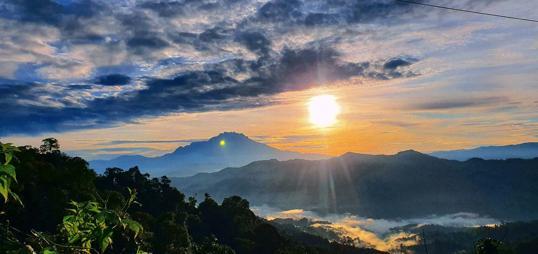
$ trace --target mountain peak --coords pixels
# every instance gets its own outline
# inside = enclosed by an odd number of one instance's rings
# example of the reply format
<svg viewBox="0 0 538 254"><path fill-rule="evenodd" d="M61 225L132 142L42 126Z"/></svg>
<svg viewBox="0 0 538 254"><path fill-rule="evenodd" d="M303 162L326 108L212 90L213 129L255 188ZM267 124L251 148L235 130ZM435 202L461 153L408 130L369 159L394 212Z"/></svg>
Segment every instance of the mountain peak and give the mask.
<svg viewBox="0 0 538 254"><path fill-rule="evenodd" d="M298 159L318 159L322 156L313 154L304 154L281 150L253 140L241 133L235 132L224 132L205 140L195 141L172 152L158 157L149 158L141 156L138 158L130 160L113 160L100 162L92 164L92 167L102 169L112 166L128 168L134 165L140 166L142 170L150 171L154 175L184 176L202 172L209 172L228 167L234 167L243 166L254 161L273 159L283 160Z"/></svg>
<svg viewBox="0 0 538 254"><path fill-rule="evenodd" d="M429 157L428 155L421 153L415 150L409 149L410 150L406 150L398 152L395 156L402 157Z"/></svg>
<svg viewBox="0 0 538 254"><path fill-rule="evenodd" d="M234 132L223 132L218 135L209 139L209 140L218 139L246 139L251 140L247 136L242 133Z"/></svg>
<svg viewBox="0 0 538 254"><path fill-rule="evenodd" d="M241 145L255 145L266 146L263 144L255 141L251 139L247 136L242 133L234 132L223 132L216 136L209 139L207 142L211 144L220 144L222 143L228 145L228 144Z"/></svg>

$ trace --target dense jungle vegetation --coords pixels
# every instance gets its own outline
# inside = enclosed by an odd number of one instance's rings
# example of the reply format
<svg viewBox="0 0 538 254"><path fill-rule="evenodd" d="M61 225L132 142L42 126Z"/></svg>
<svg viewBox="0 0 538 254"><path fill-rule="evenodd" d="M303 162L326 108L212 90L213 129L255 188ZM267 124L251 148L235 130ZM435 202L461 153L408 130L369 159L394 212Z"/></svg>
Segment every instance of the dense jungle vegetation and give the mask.
<svg viewBox="0 0 538 254"><path fill-rule="evenodd" d="M152 178L135 167L130 169L110 168L101 176L88 168L88 163L81 158L68 156L60 151L57 139L47 138L39 148L29 146L17 147L10 144L1 144L0 198L0 253L198 253L202 254L257 253L381 253L375 250L358 248L295 232L292 240L266 221L256 216L249 208L249 201L233 195L219 204L207 194L201 202L187 196L171 186L168 177Z"/></svg>

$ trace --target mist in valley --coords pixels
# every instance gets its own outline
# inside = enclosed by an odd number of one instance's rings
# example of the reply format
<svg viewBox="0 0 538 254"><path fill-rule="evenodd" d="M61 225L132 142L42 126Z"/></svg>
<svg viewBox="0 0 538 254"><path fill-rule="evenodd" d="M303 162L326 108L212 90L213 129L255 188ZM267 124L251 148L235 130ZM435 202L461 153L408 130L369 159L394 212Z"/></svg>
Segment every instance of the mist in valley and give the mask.
<svg viewBox="0 0 538 254"><path fill-rule="evenodd" d="M482 226L493 226L502 224L503 221L493 218L473 213L464 212L442 215L433 215L424 217L404 219L380 219L370 218L349 214L335 214L321 215L315 212L301 209L283 210L265 205L252 207L250 208L255 214L270 221L282 224L291 223L295 226L306 232L325 237L333 241L342 241L347 243L351 243L359 247L369 247L385 251L389 251L398 250L403 247L409 247L421 245L423 240L422 227L426 225L432 225L455 229L456 230L464 228L474 228Z"/></svg>

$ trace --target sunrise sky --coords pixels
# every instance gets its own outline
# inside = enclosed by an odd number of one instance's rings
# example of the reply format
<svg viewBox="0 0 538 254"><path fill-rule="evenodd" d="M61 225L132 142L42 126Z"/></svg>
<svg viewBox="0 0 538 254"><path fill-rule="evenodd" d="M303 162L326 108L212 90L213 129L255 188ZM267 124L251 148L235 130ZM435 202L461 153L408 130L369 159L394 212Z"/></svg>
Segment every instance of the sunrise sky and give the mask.
<svg viewBox="0 0 538 254"><path fill-rule="evenodd" d="M526 22L411 5L388 0L354 1L341 0L285 1L248 0L184 1L25 0L0 2L0 135L2 142L38 145L42 138L52 136L59 139L64 151L94 159L106 154L130 154L159 155L196 140L209 138L225 131L241 132L255 140L287 150L335 155L350 151L368 153L392 153L410 148L424 152L489 145L513 144L538 140L538 23ZM426 2L492 13L537 19L538 1L449 1L433 0ZM339 113L334 124L322 128L309 120L309 100L318 95L331 95L339 105Z"/></svg>

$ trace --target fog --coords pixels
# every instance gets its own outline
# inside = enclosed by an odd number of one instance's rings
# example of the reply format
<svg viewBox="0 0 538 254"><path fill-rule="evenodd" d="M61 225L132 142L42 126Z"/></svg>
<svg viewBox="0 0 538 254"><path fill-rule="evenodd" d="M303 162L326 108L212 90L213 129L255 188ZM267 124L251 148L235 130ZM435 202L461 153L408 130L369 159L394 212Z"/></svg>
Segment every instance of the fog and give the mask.
<svg viewBox="0 0 538 254"><path fill-rule="evenodd" d="M459 213L443 215L434 215L422 218L416 218L396 220L378 219L366 218L349 214L333 214L325 216L320 216L314 212L301 209L285 210L281 210L264 205L250 208L259 216L271 220L279 218L284 219L291 219L298 220L304 218L309 219L308 232L324 236L329 238L329 240L338 240L338 238L349 237L353 239L353 243L357 246L364 247L372 247L381 250L386 250L397 249L401 246L410 246L420 244L420 236L415 233L405 231L399 227L411 225L411 229L419 227L423 225L436 225L448 227L474 227L488 225L500 224L500 221L492 218L471 213ZM330 235L336 235L336 238L331 239Z"/></svg>

